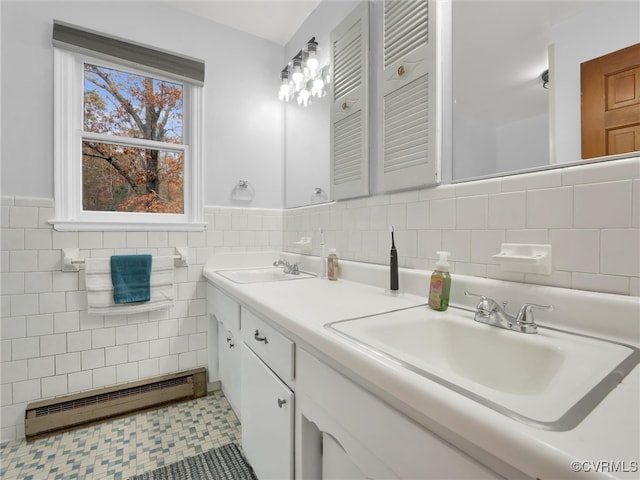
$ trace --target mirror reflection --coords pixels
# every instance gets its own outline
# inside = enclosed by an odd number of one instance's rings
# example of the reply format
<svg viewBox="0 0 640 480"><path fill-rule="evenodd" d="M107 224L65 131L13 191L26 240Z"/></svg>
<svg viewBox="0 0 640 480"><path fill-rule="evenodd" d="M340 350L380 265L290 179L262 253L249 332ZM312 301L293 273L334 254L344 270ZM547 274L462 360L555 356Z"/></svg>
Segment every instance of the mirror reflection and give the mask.
<svg viewBox="0 0 640 480"><path fill-rule="evenodd" d="M453 112L453 148L449 168L453 182L483 176L501 175L509 172L567 164L582 159L581 141L580 63L640 43L640 3L635 0L513 0L452 0L452 30ZM325 96L306 108L286 105L286 207L295 207L323 201L329 194L329 102ZM350 1L333 2L324 0L285 47L285 58L291 58L312 35L318 40L320 61L328 60L329 32L360 2ZM549 88L544 89L542 74L549 69ZM320 196L315 193L318 188L322 189Z"/></svg>
<svg viewBox="0 0 640 480"><path fill-rule="evenodd" d="M288 208L330 201L330 94L320 98L313 97L310 104L306 107L290 102L285 104L286 123L285 128L285 153L286 157L285 188L285 203ZM328 64L330 56L330 32L359 4L361 0L343 0L339 2L323 0L286 45L284 57L287 61L298 53L301 47L308 42L309 38L314 37L317 43L317 58L320 65Z"/></svg>
<svg viewBox="0 0 640 480"><path fill-rule="evenodd" d="M622 0L574 1L488 1L452 0L453 87L453 181L576 161L582 159L581 134L580 63L640 42L640 8L637 2Z"/></svg>

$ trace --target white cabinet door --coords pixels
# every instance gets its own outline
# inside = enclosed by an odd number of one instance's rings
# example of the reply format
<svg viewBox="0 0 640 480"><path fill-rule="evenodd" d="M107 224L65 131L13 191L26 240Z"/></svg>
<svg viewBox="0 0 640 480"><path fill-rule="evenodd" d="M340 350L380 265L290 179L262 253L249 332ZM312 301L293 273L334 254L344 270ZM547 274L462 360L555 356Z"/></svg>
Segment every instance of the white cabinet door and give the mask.
<svg viewBox="0 0 640 480"><path fill-rule="evenodd" d="M377 137L380 160L378 164L378 187L380 192L439 183L440 174L440 129L441 115L440 74L440 42L437 22L439 2L432 0L405 1L401 0L384 0L376 4L382 10L378 16L378 133Z"/></svg>
<svg viewBox="0 0 640 480"><path fill-rule="evenodd" d="M240 383L240 350L239 346L240 336L225 328L224 324L218 320L218 359L219 377L224 394L239 420L241 420L240 395L241 384Z"/></svg>
<svg viewBox="0 0 640 480"><path fill-rule="evenodd" d="M242 406L243 417L242 422L242 444L245 455L260 480L284 480L293 478L293 442L294 394L243 342L241 349L241 357L243 372L241 384Z"/></svg>
<svg viewBox="0 0 640 480"><path fill-rule="evenodd" d="M365 0L330 33L331 49L331 63L333 70L333 77L331 85L331 132L330 136L331 152L330 174L331 178L331 198L335 200L367 195L369 191L369 68L368 60L369 33L369 2Z"/></svg>

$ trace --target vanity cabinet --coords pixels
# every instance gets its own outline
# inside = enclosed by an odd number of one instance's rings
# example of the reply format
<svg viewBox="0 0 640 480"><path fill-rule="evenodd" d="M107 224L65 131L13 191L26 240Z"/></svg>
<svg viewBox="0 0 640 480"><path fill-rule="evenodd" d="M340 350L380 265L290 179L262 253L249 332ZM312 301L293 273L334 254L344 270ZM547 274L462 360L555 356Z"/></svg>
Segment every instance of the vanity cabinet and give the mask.
<svg viewBox="0 0 640 480"><path fill-rule="evenodd" d="M231 329L228 329L222 321L218 320L218 364L221 386L229 403L233 409L239 420L242 420L242 414L240 406L241 376L240 340L239 336L239 332L234 333Z"/></svg>
<svg viewBox="0 0 640 480"><path fill-rule="evenodd" d="M217 322L210 327L217 328L218 366L218 374L222 389L228 401L239 420L242 420L241 399L241 356L239 347L241 343L240 328L240 305L233 299L217 288L209 285L208 294L209 313L215 316Z"/></svg>
<svg viewBox="0 0 640 480"><path fill-rule="evenodd" d="M294 479L294 393L290 386L293 380L294 366L294 343L249 310L242 308L242 336L243 342L241 348L242 376L241 380L242 402L242 444L245 455L260 479Z"/></svg>
<svg viewBox="0 0 640 480"><path fill-rule="evenodd" d="M420 426L369 392L303 349L298 349L296 361L297 435L297 477L330 479L346 475L356 478L417 478L424 479L503 478L431 432ZM318 449L318 443L323 443L324 447Z"/></svg>
<svg viewBox="0 0 640 480"><path fill-rule="evenodd" d="M349 457L345 450L337 441L334 437L324 431L322 434L322 480L342 480L346 479L353 480L366 480L367 478Z"/></svg>

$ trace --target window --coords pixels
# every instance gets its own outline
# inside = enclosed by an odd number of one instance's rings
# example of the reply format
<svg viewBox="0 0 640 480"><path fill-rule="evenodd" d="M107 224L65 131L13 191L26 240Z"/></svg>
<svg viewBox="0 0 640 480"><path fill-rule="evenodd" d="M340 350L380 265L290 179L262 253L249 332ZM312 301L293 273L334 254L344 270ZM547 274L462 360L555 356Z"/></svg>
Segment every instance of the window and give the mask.
<svg viewBox="0 0 640 480"><path fill-rule="evenodd" d="M184 214L183 188L184 184L184 147L182 137L183 97L183 85L91 64L84 62L82 157L82 207L84 211L122 211L127 212Z"/></svg>
<svg viewBox="0 0 640 480"><path fill-rule="evenodd" d="M198 230L204 228L201 187L201 124L200 87L154 68L146 68L138 63L133 67L125 60L93 56L66 48L54 48L55 90L55 218L52 222L57 230ZM54 45L56 35L54 23Z"/></svg>

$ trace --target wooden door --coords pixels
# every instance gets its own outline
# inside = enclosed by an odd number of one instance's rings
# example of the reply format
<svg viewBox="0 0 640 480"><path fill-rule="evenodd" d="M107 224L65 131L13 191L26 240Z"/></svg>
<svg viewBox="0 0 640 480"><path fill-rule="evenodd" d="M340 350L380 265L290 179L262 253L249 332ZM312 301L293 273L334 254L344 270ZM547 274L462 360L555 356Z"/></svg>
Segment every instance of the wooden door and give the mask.
<svg viewBox="0 0 640 480"><path fill-rule="evenodd" d="M582 159L632 152L640 150L640 43L639 43L607 55L590 60L581 64L581 83Z"/></svg>

